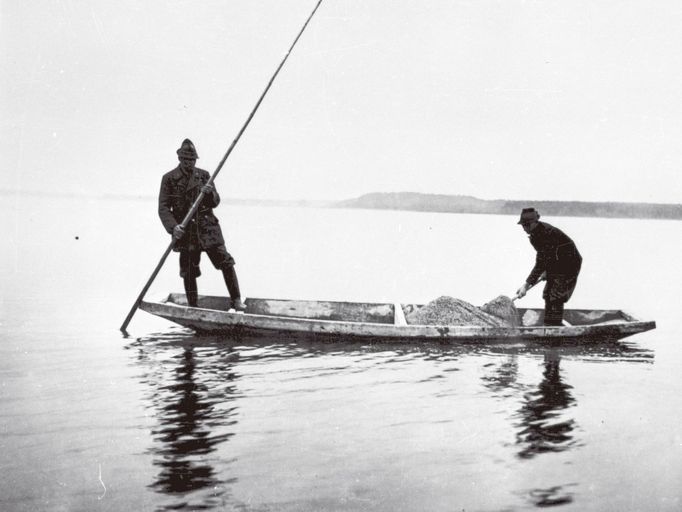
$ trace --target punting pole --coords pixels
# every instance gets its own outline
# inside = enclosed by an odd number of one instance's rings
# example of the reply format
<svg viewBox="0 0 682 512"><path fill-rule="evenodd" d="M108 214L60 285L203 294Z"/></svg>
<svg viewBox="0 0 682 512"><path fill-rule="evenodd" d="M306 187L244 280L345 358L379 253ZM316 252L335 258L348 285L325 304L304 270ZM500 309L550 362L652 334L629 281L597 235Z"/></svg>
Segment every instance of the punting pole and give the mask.
<svg viewBox="0 0 682 512"><path fill-rule="evenodd" d="M212 185L227 159L251 121L278 74L315 13L323 0L318 0L317 4L307 19L271 78L242 127L219 163L216 169L209 179L207 184ZM120 328L121 332L127 334L127 327L142 300L164 263L175 243L175 239L172 239L150 277L140 293L131 309ZM199 205L205 194L202 190L180 225L185 228L197 210Z"/></svg>

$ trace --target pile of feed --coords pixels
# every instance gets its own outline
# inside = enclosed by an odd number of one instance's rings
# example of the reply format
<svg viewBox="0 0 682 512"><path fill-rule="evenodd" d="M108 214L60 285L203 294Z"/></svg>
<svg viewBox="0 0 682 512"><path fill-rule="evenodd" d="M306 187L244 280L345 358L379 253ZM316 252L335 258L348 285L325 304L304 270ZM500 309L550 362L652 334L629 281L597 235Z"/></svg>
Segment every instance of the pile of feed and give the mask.
<svg viewBox="0 0 682 512"><path fill-rule="evenodd" d="M447 296L441 296L407 315L406 320L408 324L417 325L447 325L497 327L513 327L518 326L518 313L510 298L504 296L500 296L479 308L463 300Z"/></svg>

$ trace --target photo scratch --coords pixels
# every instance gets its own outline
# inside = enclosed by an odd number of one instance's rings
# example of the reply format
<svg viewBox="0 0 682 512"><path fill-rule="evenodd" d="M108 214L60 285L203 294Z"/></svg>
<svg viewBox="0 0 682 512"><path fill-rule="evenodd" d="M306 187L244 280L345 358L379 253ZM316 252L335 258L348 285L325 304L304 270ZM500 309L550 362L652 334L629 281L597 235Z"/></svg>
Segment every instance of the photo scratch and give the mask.
<svg viewBox="0 0 682 512"><path fill-rule="evenodd" d="M101 462L99 465L99 481L101 484L104 490L103 494L97 498L100 500L106 495L106 487L102 479L102 475Z"/></svg>

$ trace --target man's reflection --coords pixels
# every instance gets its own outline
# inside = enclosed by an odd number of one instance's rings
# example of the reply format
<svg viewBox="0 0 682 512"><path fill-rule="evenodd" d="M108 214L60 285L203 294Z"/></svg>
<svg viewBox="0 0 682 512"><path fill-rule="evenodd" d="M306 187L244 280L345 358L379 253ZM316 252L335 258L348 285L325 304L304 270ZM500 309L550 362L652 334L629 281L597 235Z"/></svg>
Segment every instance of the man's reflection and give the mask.
<svg viewBox="0 0 682 512"><path fill-rule="evenodd" d="M550 351L545 354L543 377L537 389L524 394L524 403L518 413L520 429L517 433L517 444L522 445L522 450L517 454L522 458L531 458L539 454L549 452L560 452L568 449L574 445L573 434L575 427L575 421L571 418L561 418L562 413L576 402L570 392L572 387L561 380L560 357L556 351Z"/></svg>
<svg viewBox="0 0 682 512"><path fill-rule="evenodd" d="M149 450L155 457L153 462L160 470L155 480L150 486L162 494L178 495L204 489L206 492L193 496L203 502L199 507L205 509L224 503L225 485L235 481L222 479L211 460L218 460L217 456L209 456L233 436L236 414L236 408L233 403L236 394L235 375L231 369L233 357L224 358L224 353L203 354L197 359L193 347L182 347L182 352L172 358L178 362L170 377L164 370L166 366L154 368L145 380L152 385L151 404L156 411L158 427L152 431L154 446ZM150 364L149 349L146 354L140 354L140 361ZM160 355L165 355L165 348Z"/></svg>
<svg viewBox="0 0 682 512"><path fill-rule="evenodd" d="M535 388L522 393L523 404L513 417L516 434L516 444L521 447L517 454L520 459L530 459L542 453L557 453L574 448L581 443L576 437L577 424L568 411L577 403L571 392L572 386L566 384L562 378L560 366L561 355L596 364L622 363L651 364L655 354L650 350L622 342L588 345L566 346L559 348L540 349L534 348L527 350L528 354L537 355L540 350L544 357L542 364L543 370L541 381ZM494 363L486 364L494 370L483 377L483 385L496 396L506 399L516 394L525 387L518 381L519 367L516 351L498 348L490 351L507 356ZM548 487L529 489L527 499L535 506L540 508L564 505L574 501L576 483L564 483Z"/></svg>

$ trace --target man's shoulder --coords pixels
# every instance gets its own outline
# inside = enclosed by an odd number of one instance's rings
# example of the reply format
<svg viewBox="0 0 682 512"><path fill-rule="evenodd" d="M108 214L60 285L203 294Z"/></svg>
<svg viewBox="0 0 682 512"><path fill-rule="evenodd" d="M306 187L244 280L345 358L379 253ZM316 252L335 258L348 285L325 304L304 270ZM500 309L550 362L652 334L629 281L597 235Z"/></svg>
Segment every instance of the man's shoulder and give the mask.
<svg viewBox="0 0 682 512"><path fill-rule="evenodd" d="M538 221L538 225L532 231L530 234L530 240L538 242L547 239L555 229L552 225L542 221Z"/></svg>
<svg viewBox="0 0 682 512"><path fill-rule="evenodd" d="M181 170L179 166L178 166L163 174L162 179L163 180L174 179L179 178L181 174Z"/></svg>
<svg viewBox="0 0 682 512"><path fill-rule="evenodd" d="M546 223L542 223L543 227L542 234L545 237L553 240L562 242L566 240L570 240L570 238L565 232L553 225Z"/></svg>
<svg viewBox="0 0 682 512"><path fill-rule="evenodd" d="M540 228L540 232L545 232L560 231L560 230L551 224L548 223L543 221L539 221L538 223Z"/></svg>
<svg viewBox="0 0 682 512"><path fill-rule="evenodd" d="M177 166L172 169L168 171L163 174L163 177L170 176L172 175L180 172L180 168L181 167Z"/></svg>

